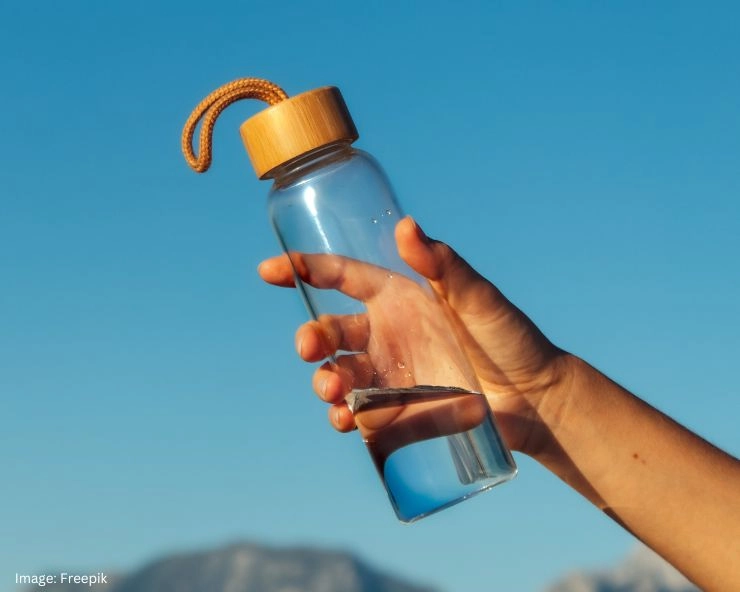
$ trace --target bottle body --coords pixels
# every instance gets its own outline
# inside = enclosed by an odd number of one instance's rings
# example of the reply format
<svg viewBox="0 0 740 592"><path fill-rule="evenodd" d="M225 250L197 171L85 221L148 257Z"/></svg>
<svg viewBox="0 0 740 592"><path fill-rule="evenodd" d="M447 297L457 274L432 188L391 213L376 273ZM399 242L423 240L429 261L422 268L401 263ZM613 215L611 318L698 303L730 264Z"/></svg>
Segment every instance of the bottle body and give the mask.
<svg viewBox="0 0 740 592"><path fill-rule="evenodd" d="M289 254L295 270L296 284L312 318L334 328L341 342L332 360L352 376L353 392L346 398L400 520L410 522L514 477L516 465L501 439L475 373L462 347L447 309L427 282L400 259L395 242L395 226L404 216L383 171L371 155L352 148L349 142L336 142L276 168L268 202L270 220L283 250Z"/></svg>

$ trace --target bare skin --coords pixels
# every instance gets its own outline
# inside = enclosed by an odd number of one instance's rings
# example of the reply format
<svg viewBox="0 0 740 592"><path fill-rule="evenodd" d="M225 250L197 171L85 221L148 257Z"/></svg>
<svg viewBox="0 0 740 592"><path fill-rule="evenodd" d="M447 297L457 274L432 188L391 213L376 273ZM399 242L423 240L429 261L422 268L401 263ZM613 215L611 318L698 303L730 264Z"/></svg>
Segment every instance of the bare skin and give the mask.
<svg viewBox="0 0 740 592"><path fill-rule="evenodd" d="M740 590L740 463L642 401L579 358L554 346L521 311L445 244L428 238L411 218L405 218L395 228L399 254L410 267L425 278L446 305L462 336L464 347L509 448L533 457L684 573L703 590ZM325 317L302 325L296 333L296 346L303 360L316 363L342 350L356 353L322 364L315 373L312 387L330 405L329 419L336 430L349 431L358 426L343 399L353 387L363 388L371 382L367 370L375 332L383 329L360 317ZM316 287L337 289L366 303L369 313L375 296L353 271L358 262L347 260L334 264L326 277L309 277L298 263L295 270L302 280ZM262 279L273 285L294 287L293 266L284 254L263 262L258 269ZM396 417L373 418L375 430Z"/></svg>

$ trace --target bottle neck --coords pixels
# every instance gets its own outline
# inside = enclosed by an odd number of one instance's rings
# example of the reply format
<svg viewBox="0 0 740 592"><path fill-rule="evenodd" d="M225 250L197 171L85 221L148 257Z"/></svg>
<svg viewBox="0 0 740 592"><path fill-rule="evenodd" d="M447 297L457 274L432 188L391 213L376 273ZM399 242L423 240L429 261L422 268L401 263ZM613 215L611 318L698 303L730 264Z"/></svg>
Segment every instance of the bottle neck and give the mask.
<svg viewBox="0 0 740 592"><path fill-rule="evenodd" d="M273 178L276 187L284 187L291 184L321 168L350 158L353 151L350 140L342 140L320 147L280 165L271 171L268 178Z"/></svg>

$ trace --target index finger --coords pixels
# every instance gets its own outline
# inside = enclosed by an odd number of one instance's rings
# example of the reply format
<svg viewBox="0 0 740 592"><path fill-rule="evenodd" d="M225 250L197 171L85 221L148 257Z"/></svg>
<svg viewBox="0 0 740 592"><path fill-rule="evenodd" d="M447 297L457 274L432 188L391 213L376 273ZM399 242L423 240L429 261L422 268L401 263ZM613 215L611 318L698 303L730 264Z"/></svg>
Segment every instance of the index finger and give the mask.
<svg viewBox="0 0 740 592"><path fill-rule="evenodd" d="M265 260L258 268L259 273L263 280L271 284L284 287L295 287L295 276L312 287L326 289L335 289L357 300L367 301L378 293L391 273L388 269L345 256L330 254L309 254L292 252Z"/></svg>
<svg viewBox="0 0 740 592"><path fill-rule="evenodd" d="M266 282L270 284L282 287L295 287L295 278L290 260L286 254L282 254L265 260L260 263L258 267L258 272L261 278Z"/></svg>

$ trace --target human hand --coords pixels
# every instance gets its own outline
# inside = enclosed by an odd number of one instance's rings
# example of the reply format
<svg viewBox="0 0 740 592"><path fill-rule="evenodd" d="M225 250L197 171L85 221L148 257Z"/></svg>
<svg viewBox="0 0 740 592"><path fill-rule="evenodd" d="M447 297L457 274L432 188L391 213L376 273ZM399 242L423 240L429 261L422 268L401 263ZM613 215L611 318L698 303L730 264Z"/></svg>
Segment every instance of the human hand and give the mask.
<svg viewBox="0 0 740 592"><path fill-rule="evenodd" d="M343 399L354 388L382 387L386 381L396 386L419 384L459 384L459 378L464 372L459 363L443 364L451 350L440 339L439 319L419 284L401 276L387 282L388 271L354 260L332 255L294 254L291 261L286 254L266 260L258 267L261 278L272 285L294 287L293 267L301 281L314 287L338 290L365 303L367 314L342 316L326 315L302 325L296 333L296 346L302 359L313 363L335 355L338 351L353 352L324 363L314 374L313 387L322 399L332 404L329 421L341 432L355 428L355 419ZM561 383L566 373L563 352L553 345L526 316L505 298L498 289L475 271L446 244L427 238L412 218L404 218L396 226L396 239L399 255L416 272L428 280L436 300L441 301L455 327L481 388L496 416L503 435L510 448L531 453L538 447L537 412L545 397L556 396L553 388ZM425 348L424 359L438 361L420 368L417 360L401 360L399 351L413 351L414 345ZM394 419L397 412L389 408L387 417L375 414L372 421L377 428ZM383 347L390 341L396 344L396 349ZM311 259L323 257L321 266ZM439 356L428 349L439 347ZM387 369L379 375L377 368Z"/></svg>

